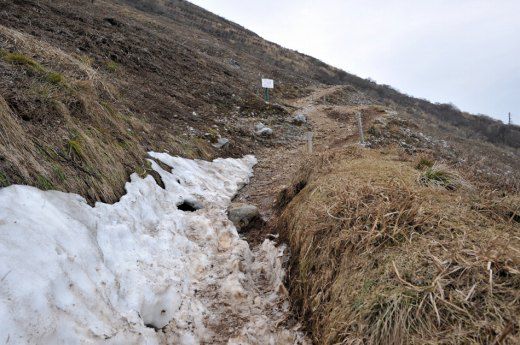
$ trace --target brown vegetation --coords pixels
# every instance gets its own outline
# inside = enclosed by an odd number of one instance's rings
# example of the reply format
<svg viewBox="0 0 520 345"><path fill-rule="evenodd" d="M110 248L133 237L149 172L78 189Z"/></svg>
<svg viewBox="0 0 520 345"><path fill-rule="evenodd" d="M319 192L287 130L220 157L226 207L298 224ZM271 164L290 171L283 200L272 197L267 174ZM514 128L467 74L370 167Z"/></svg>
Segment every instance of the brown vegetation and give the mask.
<svg viewBox="0 0 520 345"><path fill-rule="evenodd" d="M262 101L258 85L260 76L268 76L277 80L272 100L294 99L310 93L310 87L321 83L346 85L319 103L361 106L382 105L405 109L412 114L418 110L430 122L439 120L465 129L460 138L484 139L516 147L519 135L516 126L503 127L498 122L461 113L450 107L436 105L401 94L391 88L346 73L315 59L266 41L250 31L182 0L66 1L0 1L0 88L3 125L0 169L2 185L16 183L40 185L42 175L57 189L79 193L91 200L115 201L123 191L123 185L132 171L143 171L146 150L164 151L195 158L248 154L260 145L273 145L267 140L258 141L252 133L251 123L260 120L281 128L285 125L286 109L276 106L266 106ZM211 145L220 135L229 138L233 143L224 150L215 150Z"/></svg>
<svg viewBox="0 0 520 345"><path fill-rule="evenodd" d="M294 185L283 192L279 201L282 213L277 228L290 245L293 255L289 280L290 290L301 318L308 326L317 344L517 344L520 340L520 254L520 195L490 190L477 190L471 186L472 181L460 183L460 176L453 168L441 167L428 160L402 160L395 150L379 152L353 147L349 149L319 155L295 177Z"/></svg>

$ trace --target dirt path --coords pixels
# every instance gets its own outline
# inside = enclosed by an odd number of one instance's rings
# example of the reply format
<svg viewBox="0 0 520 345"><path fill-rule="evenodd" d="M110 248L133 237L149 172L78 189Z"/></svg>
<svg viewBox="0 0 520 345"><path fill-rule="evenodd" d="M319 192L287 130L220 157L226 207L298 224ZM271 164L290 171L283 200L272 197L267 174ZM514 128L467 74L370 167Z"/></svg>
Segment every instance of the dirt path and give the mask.
<svg viewBox="0 0 520 345"><path fill-rule="evenodd" d="M285 146L271 147L265 147L256 152L258 163L254 169L254 176L248 185L243 188L234 201L245 202L257 205L266 224L261 228L251 230L243 236L255 254L259 252L265 239L269 238L276 220L274 206L277 196L281 190L291 183L292 178L309 156L307 149L305 131L303 135L298 139L290 141ZM311 155L316 155L330 148L351 145L358 140L357 120L355 116L356 112L362 110L360 106L342 106L322 104L321 99L339 90L342 86L317 87L312 94L307 97L294 101L285 103L295 109L291 115L300 114L306 114L308 130L314 133L314 151ZM214 332L220 337L212 340L217 344L237 334L238 329L247 329L249 325L259 321L251 321L253 315L269 315L269 319L298 337L299 324L291 315L289 309L267 303L262 310L227 310L225 322L220 321L215 326ZM258 294L268 301L272 286L268 277L259 274L254 282ZM212 306L216 314L222 314L222 305ZM297 343L306 344L305 338L298 338ZM292 343L292 338L288 338L287 343ZM219 300L212 296L208 300ZM279 334L277 339L282 339L283 335ZM283 132L276 135L284 136ZM243 333L240 339L245 339Z"/></svg>
<svg viewBox="0 0 520 345"><path fill-rule="evenodd" d="M273 205L279 192L290 183L292 177L303 163L309 156L307 149L305 135L298 140L291 142L288 145L274 148L268 147L263 148L256 153L258 163L255 167L255 175L251 182L241 191L236 200L257 205L267 225L262 231L253 231L246 236L253 245L261 242L269 232L271 227L274 213ZM309 130L314 133L313 146L314 144L314 155L332 146L336 147L354 142L353 136L357 134L355 118L346 114L354 112L357 107L345 106L333 106L318 104L320 99L337 91L342 86L333 86L331 87L319 87L310 95L299 100L285 102L296 108L293 114L306 114L308 122ZM331 112L335 112L345 115L341 120L335 119L326 114Z"/></svg>

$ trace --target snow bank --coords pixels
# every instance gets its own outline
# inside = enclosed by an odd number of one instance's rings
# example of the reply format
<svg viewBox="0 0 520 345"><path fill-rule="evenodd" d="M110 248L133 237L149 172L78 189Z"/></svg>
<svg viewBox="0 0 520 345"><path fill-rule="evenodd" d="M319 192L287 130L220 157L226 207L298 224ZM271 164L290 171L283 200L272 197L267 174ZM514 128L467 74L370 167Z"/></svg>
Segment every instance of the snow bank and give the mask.
<svg viewBox="0 0 520 345"><path fill-rule="evenodd" d="M216 341L228 335L219 333L219 327L231 315L245 309L253 318L232 336L249 340L254 324L260 323L264 330L253 336L277 341L277 331L269 326L269 317L260 314L265 310L273 310L283 276L280 261L282 248L276 248L268 241L255 253L239 238L235 228L226 216L225 211L232 197L250 178L255 160L251 155L241 159L218 159L212 162L185 159L152 152L150 156L172 167L172 171L165 171L152 159L152 166L162 177L166 189L160 188L151 176L141 179L134 173L126 187L127 192L118 203L111 205L100 203L91 208L81 196L53 191L44 192L32 187L15 185L0 190L0 343L17 344L156 344L160 343L185 344ZM267 276L268 298L264 299L256 285L260 276ZM194 212L180 210L176 207L184 203L196 208Z"/></svg>

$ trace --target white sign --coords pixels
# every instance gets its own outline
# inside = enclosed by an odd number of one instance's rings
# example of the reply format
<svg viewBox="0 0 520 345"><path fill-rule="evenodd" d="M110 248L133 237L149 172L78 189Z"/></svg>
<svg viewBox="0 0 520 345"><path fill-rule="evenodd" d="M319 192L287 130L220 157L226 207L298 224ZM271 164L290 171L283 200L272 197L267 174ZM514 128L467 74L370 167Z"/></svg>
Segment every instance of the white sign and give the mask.
<svg viewBox="0 0 520 345"><path fill-rule="evenodd" d="M263 88L274 89L274 80L270 79L262 79L262 86Z"/></svg>

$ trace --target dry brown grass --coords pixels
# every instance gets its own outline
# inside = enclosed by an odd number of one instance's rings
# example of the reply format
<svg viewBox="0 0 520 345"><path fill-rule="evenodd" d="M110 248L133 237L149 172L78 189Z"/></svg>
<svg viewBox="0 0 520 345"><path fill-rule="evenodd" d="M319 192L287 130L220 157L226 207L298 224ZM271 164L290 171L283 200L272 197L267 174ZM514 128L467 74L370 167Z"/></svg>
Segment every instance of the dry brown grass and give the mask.
<svg viewBox="0 0 520 345"><path fill-rule="evenodd" d="M130 174L136 171L146 171L146 135L152 132L151 127L145 120L132 114L120 100L117 84L93 68L80 57L75 57L34 37L0 25L1 50L0 63L6 65L18 91L15 97L11 96L11 103L20 108L16 109L6 102L7 98L0 96L0 163L1 185L18 184L29 184L45 189L55 189L82 194L91 202L99 200L109 202L117 201L124 192L124 185ZM212 153L210 144L193 138L176 137L165 132L161 147L155 147L156 150L163 150L193 158L210 158Z"/></svg>
<svg viewBox="0 0 520 345"><path fill-rule="evenodd" d="M420 176L425 173L415 169L415 162L398 161L398 155L385 155L353 148L348 152L335 152L320 156L294 182L301 185L285 192L281 206L286 204L277 227L292 249L291 274L289 278L291 294L297 305L301 318L308 326L316 344L515 344L520 343L520 237L519 196L493 192L480 192L471 188L448 189L421 183Z"/></svg>
<svg viewBox="0 0 520 345"><path fill-rule="evenodd" d="M14 30L0 26L0 35L4 40L4 46L13 52L4 54L3 59L10 64L15 73L24 73L23 69L28 69L29 83L20 86L19 98L26 108L39 105L40 109L28 110L38 116L30 121L38 120L36 127L19 118L4 100L0 97L0 116L2 124L0 131L0 154L5 162L4 168L12 183L27 183L46 189L53 188L80 193L91 200L116 201L122 193L124 184L131 172L129 168L144 164L145 153L138 145L138 139L128 131L129 125L119 113L109 111L103 107L100 95L104 93L111 99L115 99L114 87L104 80L92 69L73 57L43 42Z"/></svg>

